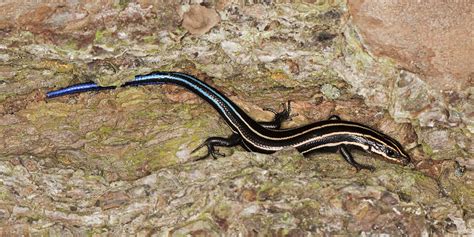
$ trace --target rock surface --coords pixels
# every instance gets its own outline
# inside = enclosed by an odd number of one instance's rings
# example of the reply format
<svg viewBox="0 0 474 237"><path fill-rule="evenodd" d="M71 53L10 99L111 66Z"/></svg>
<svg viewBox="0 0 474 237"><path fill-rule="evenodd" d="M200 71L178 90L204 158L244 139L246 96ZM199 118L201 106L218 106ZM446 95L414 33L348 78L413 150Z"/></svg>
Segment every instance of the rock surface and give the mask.
<svg viewBox="0 0 474 237"><path fill-rule="evenodd" d="M462 217L462 211L450 198L440 196L436 180L422 175L416 171L395 167L378 162L379 170L374 173L355 173L336 155L324 156L313 160L304 158L295 151L283 151L272 156L242 152L237 152L227 158L192 163L161 169L134 181L109 181L103 176L92 171L79 169L48 167L51 160L32 161L29 157L17 158L18 164L7 161L0 162L0 177L3 181L2 196L4 203L1 208L3 223L0 233L20 234L25 233L34 235L45 234L65 236L93 234L102 235L177 235L198 234L213 236L230 233L269 235L338 234L381 234L406 235L441 234L447 232L468 233L466 224Z"/></svg>
<svg viewBox="0 0 474 237"><path fill-rule="evenodd" d="M464 89L468 86L473 86L474 70L474 32L472 23L474 19L473 14L472 1L453 1L448 3L441 1L374 1L356 0L348 2L351 15L354 23L358 28L367 46L374 55L390 57L403 67L422 76L423 80L437 90L452 90L459 91Z"/></svg>
<svg viewBox="0 0 474 237"><path fill-rule="evenodd" d="M280 4L266 0L263 4L241 5L233 1L219 1L214 5L206 1L157 3L120 1L82 3L71 1L62 3L32 4L27 2L0 3L0 230L1 235L105 236L110 235L242 235L364 235L379 234L402 235L467 235L472 233L474 221L474 171L472 135L474 131L472 85L462 52L470 49L444 40L465 24L461 13L437 18L422 4L406 6L407 12L414 17L392 22L395 5L382 12L376 2L351 1L348 7L345 1L308 1L304 3ZM380 130L401 142L411 155L414 163L409 168L366 159L372 155L355 153L356 158L365 163L376 163L377 171L356 173L336 154L319 154L305 159L292 150L270 155L247 153L238 148L224 149L228 157L216 160L192 161L200 154L189 154L207 136L227 136L230 131L214 110L192 94L172 86L123 88L111 91L74 95L47 100L44 92L72 84L91 80L103 85L118 85L140 74L155 70L176 70L193 74L218 88L258 121L270 120L273 115L262 108L275 108L292 99L293 112L298 115L283 125L293 127L324 119L335 113L344 119L359 122ZM190 8L213 9L221 19L197 33L184 25L183 19ZM431 21L427 32L440 31L437 42L412 38L399 23L416 22L429 16L439 22ZM439 91L449 77L456 78L449 88ZM439 69L446 58L456 66ZM389 30L396 41L382 37ZM379 19L374 29L370 28L373 17ZM423 33L423 28L415 27L416 32ZM433 79L444 74L442 81ZM454 5L449 12L457 11Z"/></svg>
<svg viewBox="0 0 474 237"><path fill-rule="evenodd" d="M182 26L192 34L197 35L201 35L208 32L211 28L218 24L220 20L218 13L214 9L210 9L203 6L198 5L194 5L189 7L189 8L183 15L183 21Z"/></svg>

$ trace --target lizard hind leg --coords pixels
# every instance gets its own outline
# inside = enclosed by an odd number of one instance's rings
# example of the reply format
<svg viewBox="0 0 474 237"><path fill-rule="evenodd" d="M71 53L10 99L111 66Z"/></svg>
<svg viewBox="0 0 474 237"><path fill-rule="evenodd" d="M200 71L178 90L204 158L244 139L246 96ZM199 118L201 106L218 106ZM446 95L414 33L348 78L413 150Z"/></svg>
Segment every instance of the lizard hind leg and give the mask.
<svg viewBox="0 0 474 237"><path fill-rule="evenodd" d="M207 153L204 155L196 159L197 160L201 160L207 158L209 155L216 159L218 158L218 156L222 157L226 156L224 154L219 152L216 148L217 147L230 147L238 145L241 143L241 138L239 134L233 133L235 134L233 134L226 138L222 137L210 137L208 138L191 152L192 153L193 153L199 150L204 147L207 147Z"/></svg>

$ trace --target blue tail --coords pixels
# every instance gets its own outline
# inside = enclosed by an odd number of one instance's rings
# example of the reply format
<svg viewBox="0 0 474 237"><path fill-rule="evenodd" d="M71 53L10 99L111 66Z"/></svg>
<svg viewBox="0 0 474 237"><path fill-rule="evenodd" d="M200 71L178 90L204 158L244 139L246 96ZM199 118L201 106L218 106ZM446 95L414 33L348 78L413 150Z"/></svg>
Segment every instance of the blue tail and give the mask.
<svg viewBox="0 0 474 237"><path fill-rule="evenodd" d="M47 98L52 98L71 94L91 91L108 90L114 89L118 87L116 86L100 86L93 82L85 82L87 83L82 83L74 85L64 88L48 92L47 93ZM147 80L136 80L128 82L127 82L119 87L150 85L162 84L164 83L153 79L149 79Z"/></svg>

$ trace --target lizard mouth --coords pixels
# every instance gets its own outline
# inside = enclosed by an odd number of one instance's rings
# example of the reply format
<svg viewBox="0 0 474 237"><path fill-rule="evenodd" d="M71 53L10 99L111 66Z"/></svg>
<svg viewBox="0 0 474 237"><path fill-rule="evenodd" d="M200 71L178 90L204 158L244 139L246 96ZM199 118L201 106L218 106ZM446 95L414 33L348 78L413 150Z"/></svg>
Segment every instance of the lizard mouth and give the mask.
<svg viewBox="0 0 474 237"><path fill-rule="evenodd" d="M402 164L404 166L408 165L409 163L410 165L410 161L411 161L409 157L400 157L400 164Z"/></svg>

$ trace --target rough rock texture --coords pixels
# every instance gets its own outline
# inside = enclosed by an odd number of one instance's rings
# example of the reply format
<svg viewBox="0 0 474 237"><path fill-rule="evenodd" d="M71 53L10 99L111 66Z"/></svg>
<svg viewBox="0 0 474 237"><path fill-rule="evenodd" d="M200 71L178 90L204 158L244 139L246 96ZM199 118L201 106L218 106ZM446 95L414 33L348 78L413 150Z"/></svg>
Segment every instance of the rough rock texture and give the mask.
<svg viewBox="0 0 474 237"><path fill-rule="evenodd" d="M461 90L468 86L472 86L474 75L474 33L473 26L474 15L472 1L376 1L354 0L348 2L351 15L370 51L377 56L386 56L393 59L404 68L422 75L424 81L437 90Z"/></svg>
<svg viewBox="0 0 474 237"><path fill-rule="evenodd" d="M472 143L474 106L472 94L472 81L466 80L462 56L470 47L442 50L440 43L404 35L405 27L392 23L389 9L380 14L375 0L370 4L360 1L312 1L287 4L265 1L259 4L242 4L238 1L114 1L82 4L76 1L32 5L28 2L0 3L0 234L5 235L41 235L80 236L137 234L143 236L169 234L216 235L234 234L289 235L325 234L358 235L384 234L399 235L422 235L471 234L474 226L474 147ZM218 88L257 120L270 120L273 115L262 108L275 108L292 99L293 112L298 115L284 127L293 127L324 119L335 113L345 119L369 125L399 140L409 152L414 161L410 167L402 167L366 158L375 156L355 152L355 157L365 163L376 163L377 171L356 173L336 154L318 154L306 160L294 151L284 151L270 156L243 152L240 148L224 149L228 157L216 160L192 161L200 154L189 154L207 136L226 136L230 131L215 112L193 94L172 86L149 86L75 95L46 100L45 91L91 80L103 85L118 85L140 74L155 70L176 70L193 74ZM438 18L427 8L411 5L405 8L413 14L413 21L421 18L424 10L430 26L445 24L436 36L449 47L462 46L443 40L469 21L455 5L450 8L451 15ZM195 8L219 14L220 22L194 34L182 20L188 11ZM446 78L456 78L449 89L440 91L434 68ZM378 37L386 30L399 39L391 44ZM364 14L380 19L375 27L365 25ZM447 54L454 67L439 69ZM207 16L193 16L205 20Z"/></svg>
<svg viewBox="0 0 474 237"><path fill-rule="evenodd" d="M184 28L194 35L201 35L208 32L211 28L218 24L220 20L218 13L213 9L207 8L203 6L197 5L192 5L183 15L183 20L182 24Z"/></svg>
<svg viewBox="0 0 474 237"><path fill-rule="evenodd" d="M144 236L170 234L181 236L187 234L209 236L218 236L224 233L233 233L269 235L344 234L383 234L419 236L423 234L467 233L467 227L462 218L462 212L450 198L441 196L435 180L422 175L418 172L394 167L378 162L379 170L374 173L355 173L342 162L334 162L339 156L332 155L315 160L305 159L295 151L283 151L273 156L238 152L225 159L209 160L161 169L134 181L109 181L100 174L90 170L61 167L47 167L50 160L33 161L28 157L17 158L14 163L6 161L0 162L0 177L3 181L2 198L4 202L0 209L4 223L0 233L16 233L45 234L65 236L95 234L120 236L134 234Z"/></svg>

